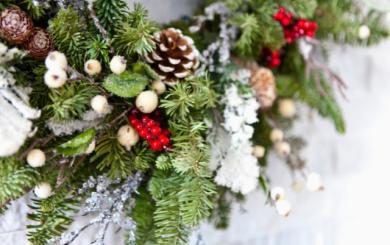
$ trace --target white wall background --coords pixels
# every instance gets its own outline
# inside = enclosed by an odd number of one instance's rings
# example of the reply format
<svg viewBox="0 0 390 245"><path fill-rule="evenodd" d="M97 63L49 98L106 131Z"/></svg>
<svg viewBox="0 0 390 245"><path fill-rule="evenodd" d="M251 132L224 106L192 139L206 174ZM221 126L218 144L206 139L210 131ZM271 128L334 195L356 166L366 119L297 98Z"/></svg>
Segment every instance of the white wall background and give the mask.
<svg viewBox="0 0 390 245"><path fill-rule="evenodd" d="M207 224L203 225L200 230L207 245L362 245L372 244L379 245L390 244L388 233L390 214L390 200L388 188L390 184L388 176L390 172L389 140L390 132L390 84L388 80L390 73L390 40L370 49L332 47L331 65L348 83L348 101L340 100L348 125L346 136L338 136L330 123L312 115L303 109L304 113L295 130L305 135L308 145L304 154L311 168L320 172L325 178L326 189L323 193L289 192L288 197L293 204L293 211L288 219L277 216L273 209L264 205L264 197L262 193L253 193L242 207L235 206L230 228L225 231L217 231ZM1 245L25 245L25 214L27 210L23 200L14 204L4 217L0 218L0 235ZM183 14L189 14L199 1L191 0L142 0L154 19L165 22L170 18L176 18ZM291 177L282 162L275 158L268 172L276 184L289 188ZM83 245L91 242L87 234L78 240L77 245ZM108 236L107 245L121 244L119 240ZM82 225L83 220L78 220L73 227Z"/></svg>

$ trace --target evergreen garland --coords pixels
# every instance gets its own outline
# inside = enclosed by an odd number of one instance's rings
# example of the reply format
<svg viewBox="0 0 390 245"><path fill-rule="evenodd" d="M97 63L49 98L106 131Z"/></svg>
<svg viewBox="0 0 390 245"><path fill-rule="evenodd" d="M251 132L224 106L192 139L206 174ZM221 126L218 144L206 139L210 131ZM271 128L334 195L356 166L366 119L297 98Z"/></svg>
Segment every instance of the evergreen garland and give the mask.
<svg viewBox="0 0 390 245"><path fill-rule="evenodd" d="M147 11L140 3L129 9L124 0L62 1L5 0L0 3L0 11L16 6L29 15L35 26L47 27L53 42L53 48L65 55L67 62L62 69L68 76L64 85L57 88L51 87L45 74L51 65L28 55L19 57L11 53L13 47L24 49L25 45L15 45L2 34L0 54L0 117L14 116L21 127L16 129L25 133L22 144L15 153L0 157L0 208L3 213L13 201L34 189L30 203L28 238L32 244L40 245L53 243L68 244L75 240L81 231L95 225L99 227L95 240L103 244L108 225L116 225L126 230L128 244L148 244L171 245L187 244L191 233L206 219L219 228L227 228L232 203L245 201L245 190L252 191L258 187L263 190L270 204L282 215L289 214L278 208L279 203L266 173L268 154L274 150L284 159L290 171L306 180L316 175L310 175L299 153L305 142L301 137L288 135L295 118L294 101L298 101L317 111L319 115L330 119L338 132L344 133L346 128L341 109L337 102L338 92L344 93L345 83L326 66L326 41L365 46L377 43L389 34L382 23L383 13L376 10L365 11L352 0L235 0L207 0L206 8L198 11L199 16L190 19L184 18L166 25L180 30L164 28L148 18ZM300 20L307 24L313 19L318 27L314 35L299 36L290 43L285 34ZM100 216L78 232L68 233L68 228L77 212L86 210L90 213L96 213ZM149 97L146 104L140 99L147 91L147 96L159 95L158 108L145 113L155 97ZM294 19L285 26L274 17L280 11L291 14ZM159 148L145 135L150 128L165 144ZM51 192L42 196L37 188L43 181L52 187ZM176 76L180 82L165 81L164 73ZM124 134L133 135L123 140L120 132L123 126L129 126ZM181 51L170 52L169 44L178 40L175 44ZM38 119L31 116L34 108L40 109L41 114ZM35 158L28 160L33 149L40 150ZM31 93L19 90L20 86L33 89ZM279 108L283 101L288 103L289 108ZM106 207L100 207L102 200L108 201ZM100 96L97 104L92 103L96 96ZM323 187L317 182L315 191ZM195 63L198 58L200 62L199 69Z"/></svg>

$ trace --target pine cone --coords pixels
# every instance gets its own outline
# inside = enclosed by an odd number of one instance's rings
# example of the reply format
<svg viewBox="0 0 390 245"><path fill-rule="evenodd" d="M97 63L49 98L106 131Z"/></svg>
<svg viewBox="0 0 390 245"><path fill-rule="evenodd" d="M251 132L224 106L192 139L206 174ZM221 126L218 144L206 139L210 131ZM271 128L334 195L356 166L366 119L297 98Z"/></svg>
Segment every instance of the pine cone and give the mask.
<svg viewBox="0 0 390 245"><path fill-rule="evenodd" d="M154 35L154 39L157 45L154 51L145 56L146 62L150 64L153 69L158 73L162 81L169 83L174 83L192 74L199 66L199 52L194 45L193 41L190 37L182 35L181 31L173 28L169 28L159 32Z"/></svg>
<svg viewBox="0 0 390 245"><path fill-rule="evenodd" d="M0 33L1 37L13 44L21 44L28 40L34 29L32 20L24 11L18 8L14 7L10 7L2 11L0 17Z"/></svg>
<svg viewBox="0 0 390 245"><path fill-rule="evenodd" d="M232 59L235 64L246 69L250 70L251 73L250 84L256 94L256 96L262 107L264 109L271 108L277 96L276 92L276 88L275 79L273 74L271 70L267 68L261 67L254 61L247 61L234 57Z"/></svg>
<svg viewBox="0 0 390 245"><path fill-rule="evenodd" d="M277 96L276 93L276 88L274 75L270 69L262 67L257 67L256 69L252 69L251 72L250 84L254 90L256 94L257 98L260 103L262 108L265 109L272 107L273 104Z"/></svg>
<svg viewBox="0 0 390 245"><path fill-rule="evenodd" d="M36 59L45 59L48 54L53 48L53 43L52 39L47 31L41 28L35 28L29 40L26 44L26 48L31 56Z"/></svg>

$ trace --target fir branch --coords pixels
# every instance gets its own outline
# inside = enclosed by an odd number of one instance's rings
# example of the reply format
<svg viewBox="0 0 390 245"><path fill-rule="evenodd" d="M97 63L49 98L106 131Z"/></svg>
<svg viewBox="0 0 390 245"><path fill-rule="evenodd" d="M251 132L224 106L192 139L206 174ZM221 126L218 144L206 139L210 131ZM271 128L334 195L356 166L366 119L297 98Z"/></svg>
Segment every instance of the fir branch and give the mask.
<svg viewBox="0 0 390 245"><path fill-rule="evenodd" d="M117 24L124 20L125 17L128 12L128 8L126 2L122 0L97 0L94 4L94 10L96 10L96 15L102 26L106 31L107 29L108 34L113 35Z"/></svg>
<svg viewBox="0 0 390 245"><path fill-rule="evenodd" d="M60 121L70 119L79 118L89 107L91 98L98 93L96 88L85 83L71 83L73 84L68 84L61 88L56 90L51 90L49 96L52 102L51 104L47 105L44 109L51 117L55 121Z"/></svg>
<svg viewBox="0 0 390 245"><path fill-rule="evenodd" d="M20 162L14 157L9 157L5 158L0 158L0 207L2 208L6 206L10 201L20 197L24 194L35 184L37 180L38 174L34 169L27 167L20 166Z"/></svg>
<svg viewBox="0 0 390 245"><path fill-rule="evenodd" d="M113 44L117 51L123 53L128 57L131 57L136 54L143 56L150 52L154 49L155 45L153 38L153 34L157 29L155 24L146 19L147 17L147 13L146 9L139 4L135 4L134 9L128 16L126 20L122 21L117 29L113 39Z"/></svg>
<svg viewBox="0 0 390 245"><path fill-rule="evenodd" d="M106 135L102 136L98 141L95 151L95 155L91 158L91 162L97 162L97 168L101 171L107 170L109 176L113 178L118 177L124 178L130 175L132 170L131 161L131 156L129 152L122 146L118 142L116 136L113 131L109 131Z"/></svg>

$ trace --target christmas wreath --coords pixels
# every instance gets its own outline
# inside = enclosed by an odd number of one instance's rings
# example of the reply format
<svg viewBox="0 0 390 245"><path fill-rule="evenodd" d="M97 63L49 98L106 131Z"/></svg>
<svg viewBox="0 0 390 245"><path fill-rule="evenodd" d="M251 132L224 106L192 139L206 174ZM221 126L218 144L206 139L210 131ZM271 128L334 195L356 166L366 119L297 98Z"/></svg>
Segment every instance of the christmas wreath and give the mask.
<svg viewBox="0 0 390 245"><path fill-rule="evenodd" d="M297 102L330 119L338 132L343 133L345 129L343 117L335 98L340 93L343 97L346 84L326 65L326 49L333 43L357 45L369 45L377 43L388 34L382 23L383 14L360 5L352 0L210 0L192 17L185 17L162 26L150 20L144 7L137 3L130 9L124 0L2 0L0 5L0 208L4 213L12 201L28 193L30 205L28 236L30 244L71 244L86 228L97 227L96 237L91 238L91 243L103 244L108 226L120 227L127 236L127 244L159 244L163 245L186 244L192 231L206 218L220 228L228 226L230 205L245 200L245 195L260 188L279 215L287 216L291 208L282 189L267 177L268 155L274 153L284 160L293 174L293 189L323 190L320 176L306 167L300 152L305 143L301 136L293 136L289 130L300 115L295 107ZM84 227L67 231L76 213L92 217Z"/></svg>

